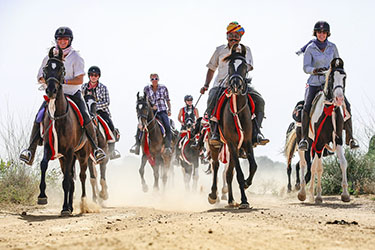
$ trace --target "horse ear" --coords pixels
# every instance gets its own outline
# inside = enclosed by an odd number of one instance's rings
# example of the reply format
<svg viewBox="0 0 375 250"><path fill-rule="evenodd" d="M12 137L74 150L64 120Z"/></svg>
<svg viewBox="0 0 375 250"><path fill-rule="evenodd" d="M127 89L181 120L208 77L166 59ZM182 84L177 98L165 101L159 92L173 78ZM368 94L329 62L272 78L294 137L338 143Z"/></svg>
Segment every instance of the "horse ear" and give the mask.
<svg viewBox="0 0 375 250"><path fill-rule="evenodd" d="M239 44L241 45L241 53L244 58L246 55L246 48L243 44Z"/></svg>
<svg viewBox="0 0 375 250"><path fill-rule="evenodd" d="M55 47L52 47L49 51L49 55L48 53L49 57L50 58L54 57L53 51Z"/></svg>
<svg viewBox="0 0 375 250"><path fill-rule="evenodd" d="M59 52L58 57L61 61L63 57L63 50L59 47L58 46Z"/></svg>
<svg viewBox="0 0 375 250"><path fill-rule="evenodd" d="M342 59L340 58L334 58L331 62L331 68L338 68L343 69L344 67L344 63Z"/></svg>
<svg viewBox="0 0 375 250"><path fill-rule="evenodd" d="M139 99L139 90L137 93L137 99Z"/></svg>

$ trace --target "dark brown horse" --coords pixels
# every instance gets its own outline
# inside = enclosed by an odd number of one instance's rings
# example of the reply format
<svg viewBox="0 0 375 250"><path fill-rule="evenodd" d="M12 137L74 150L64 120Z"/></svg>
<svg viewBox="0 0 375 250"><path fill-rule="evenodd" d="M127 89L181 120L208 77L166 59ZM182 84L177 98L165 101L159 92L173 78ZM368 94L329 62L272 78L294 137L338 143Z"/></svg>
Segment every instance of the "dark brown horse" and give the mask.
<svg viewBox="0 0 375 250"><path fill-rule="evenodd" d="M350 197L348 192L347 173L347 163L342 146L343 144L342 133L344 125L344 120L341 108L343 106L345 95L344 97L346 74L343 68L344 64L341 58L334 58L331 62L329 71L327 73L327 78L323 93L317 96L316 107L311 116L311 133L314 140L312 146L312 152L313 162L311 168L311 174L310 187L311 201L315 201L315 203L322 203L322 199L321 195L322 191L321 184L321 179L323 171L322 160L323 152L325 148L336 152L340 165L342 173L342 190L341 199L345 202L350 202ZM302 177L301 188L298 194L298 199L304 201L306 197L305 187L306 183ZM301 176L303 176L305 171L306 165L305 157L303 152L299 151L301 166ZM314 188L315 176L317 176L317 195L314 200ZM330 141L333 145L332 149L329 145Z"/></svg>
<svg viewBox="0 0 375 250"><path fill-rule="evenodd" d="M92 188L92 194L94 202L99 201L100 204L102 200L108 200L108 189L106 179L106 171L107 165L109 161L108 143L106 135L104 129L101 124L98 117L96 106L97 105L96 100L94 96L89 94L85 94L84 98L88 107L90 114L93 118L94 123L96 127L98 142L98 146L106 152L106 156L104 160L100 162L100 180L101 190L99 191L97 179L98 175L95 167L96 163L89 157L88 164L90 175L90 181Z"/></svg>
<svg viewBox="0 0 375 250"><path fill-rule="evenodd" d="M143 153L142 155L141 164L139 171L141 178L142 188L144 192L148 192L148 187L144 178L144 166L148 160L153 169L154 175L154 190L159 190L159 169L161 172L161 176L163 183L163 187L165 188L167 181L168 177L168 173L170 169L171 159L171 155L164 152L164 140L162 131L159 125L155 115L147 98L146 95L140 95L138 91L137 96L137 101L136 108L138 120L138 127L141 128L142 132L141 144ZM174 151L175 139L172 136L171 146Z"/></svg>
<svg viewBox="0 0 375 250"><path fill-rule="evenodd" d="M41 164L41 174L40 194L38 198L38 203L47 203L47 197L45 193L46 184L45 183L45 175L48 165L49 160L58 158L63 174L64 201L61 215L66 216L71 215L73 211L73 204L74 182L73 177L75 172L74 167L77 158L80 164L80 178L82 186L81 208L87 207L86 200L86 192L85 188L86 172L89 156L92 151L90 143L86 143L87 139L86 135L75 112L69 103L63 92L62 87L64 80L65 70L63 60L63 53L60 48L57 56L54 55L54 47L49 52L49 59L43 70L44 74L43 76L47 85L46 92L48 99L48 106L47 110L48 115L45 116L43 121L44 133L43 137L44 143L44 155Z"/></svg>
<svg viewBox="0 0 375 250"><path fill-rule="evenodd" d="M222 107L219 120L219 126L223 141L227 144L230 155L229 167L227 173L228 195L228 202L229 206L235 206L232 188L233 170L236 169L237 180L239 184L241 195L241 203L238 208L248 208L249 204L244 190L249 187L252 183L253 178L257 168L253 152L252 137L253 129L251 108L249 103L248 88L246 80L246 76L249 66L246 62L246 48L242 45L234 45L230 55L223 60L229 61L228 68L228 87L226 91L227 100ZM217 200L217 175L219 164L218 158L219 154L219 149L210 145L213 171L213 183L209 197L209 202L214 204ZM245 180L244 175L240 166L239 157L239 152L241 148L245 151L249 162L249 177Z"/></svg>

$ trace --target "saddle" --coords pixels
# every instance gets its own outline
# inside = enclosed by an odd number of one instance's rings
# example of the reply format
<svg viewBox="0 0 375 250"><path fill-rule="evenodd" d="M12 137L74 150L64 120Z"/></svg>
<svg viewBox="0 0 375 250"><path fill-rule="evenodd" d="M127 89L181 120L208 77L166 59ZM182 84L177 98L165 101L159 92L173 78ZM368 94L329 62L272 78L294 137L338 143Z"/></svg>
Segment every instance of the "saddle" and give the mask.
<svg viewBox="0 0 375 250"><path fill-rule="evenodd" d="M99 115L97 115L97 119L99 122L98 126L99 125L100 126L99 129L106 138L108 143L113 143L117 141L118 141L119 137L119 133L116 137L109 127L105 120Z"/></svg>

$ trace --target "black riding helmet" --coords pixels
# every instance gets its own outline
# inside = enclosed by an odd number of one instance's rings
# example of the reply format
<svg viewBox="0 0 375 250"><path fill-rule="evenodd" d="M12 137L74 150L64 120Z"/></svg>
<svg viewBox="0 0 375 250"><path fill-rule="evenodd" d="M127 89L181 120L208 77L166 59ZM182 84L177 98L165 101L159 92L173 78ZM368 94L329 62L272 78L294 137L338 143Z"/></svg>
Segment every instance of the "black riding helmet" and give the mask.
<svg viewBox="0 0 375 250"><path fill-rule="evenodd" d="M186 95L184 98L185 103L188 99L194 100L192 99L194 98L190 95Z"/></svg>
<svg viewBox="0 0 375 250"><path fill-rule="evenodd" d="M313 35L316 36L316 32L319 31L323 31L327 32L327 37L329 37L331 33L330 32L330 25L325 21L318 21L314 26Z"/></svg>
<svg viewBox="0 0 375 250"><path fill-rule="evenodd" d="M71 45L73 38L73 34L72 30L68 27L60 27L56 30L55 35L55 40L56 40L60 37L69 37L70 39L68 47Z"/></svg>
<svg viewBox="0 0 375 250"><path fill-rule="evenodd" d="M88 71L88 73L89 75L93 73L95 73L99 75L100 76L101 76L101 72L99 67L95 66L91 66Z"/></svg>

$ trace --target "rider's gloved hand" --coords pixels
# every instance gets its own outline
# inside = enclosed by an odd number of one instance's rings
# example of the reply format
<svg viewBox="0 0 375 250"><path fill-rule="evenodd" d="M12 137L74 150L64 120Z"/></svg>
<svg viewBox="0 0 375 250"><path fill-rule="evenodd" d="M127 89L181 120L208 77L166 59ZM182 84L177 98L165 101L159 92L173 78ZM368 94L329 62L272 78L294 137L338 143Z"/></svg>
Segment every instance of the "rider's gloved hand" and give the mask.
<svg viewBox="0 0 375 250"><path fill-rule="evenodd" d="M313 70L313 74L316 75L322 74L323 72L328 70L328 68L323 67L321 68L316 68Z"/></svg>
<svg viewBox="0 0 375 250"><path fill-rule="evenodd" d="M208 90L208 86L204 85L206 86L204 86L200 89L200 93L202 94L206 93L204 92Z"/></svg>

